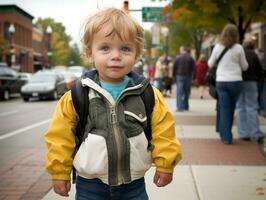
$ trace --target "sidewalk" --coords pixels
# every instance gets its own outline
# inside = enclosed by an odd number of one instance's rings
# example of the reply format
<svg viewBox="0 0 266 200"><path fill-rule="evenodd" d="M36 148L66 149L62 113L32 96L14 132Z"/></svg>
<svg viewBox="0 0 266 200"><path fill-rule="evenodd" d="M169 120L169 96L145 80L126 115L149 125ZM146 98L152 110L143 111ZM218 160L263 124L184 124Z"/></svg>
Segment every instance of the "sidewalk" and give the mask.
<svg viewBox="0 0 266 200"><path fill-rule="evenodd" d="M167 103L176 120L176 128L177 136L181 141L183 148L183 158L181 162L175 169L173 182L169 186L162 188L157 188L152 182L153 180L154 168L148 171L145 177L146 181L147 191L151 200L174 200L178 199L183 200L266 200L266 159L259 151L257 144L254 142L246 142L238 140L236 127L234 125L233 132L235 140L233 145L223 145L220 141L218 136L215 132L215 101L209 98L203 100L197 99L196 95L198 91L194 88L192 91L192 96L190 100L190 112L175 112L175 98L166 98ZM62 198L57 195L51 190L42 200L74 199L75 187L76 186L72 185L71 193L69 198ZM262 131L266 132L266 119L260 119Z"/></svg>

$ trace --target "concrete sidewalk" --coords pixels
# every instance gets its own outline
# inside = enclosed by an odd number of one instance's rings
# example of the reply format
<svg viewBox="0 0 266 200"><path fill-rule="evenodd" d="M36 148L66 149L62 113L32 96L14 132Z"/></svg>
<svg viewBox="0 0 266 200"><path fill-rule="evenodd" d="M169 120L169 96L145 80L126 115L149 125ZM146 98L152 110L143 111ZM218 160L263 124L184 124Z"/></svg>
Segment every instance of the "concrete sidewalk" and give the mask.
<svg viewBox="0 0 266 200"><path fill-rule="evenodd" d="M196 98L197 89L192 89L192 97L190 101L190 111L186 112L175 112L175 98L167 98L166 101L176 120L176 128L177 136L180 140L183 146L183 158L180 164L175 168L174 179L172 183L166 187L162 188L156 187L153 183L154 168L148 171L145 177L146 183L147 191L151 200L178 200L176 199L185 200L266 200L266 159L259 151L257 144L254 142L246 142L238 140L236 127L234 125L233 132L235 140L233 145L223 145L220 141L218 136L215 132L215 101L209 98L202 100ZM73 184L69 198L63 198L58 196L52 190L42 199L44 200L74 199L75 187ZM266 133L266 124L265 119L261 119L261 129Z"/></svg>

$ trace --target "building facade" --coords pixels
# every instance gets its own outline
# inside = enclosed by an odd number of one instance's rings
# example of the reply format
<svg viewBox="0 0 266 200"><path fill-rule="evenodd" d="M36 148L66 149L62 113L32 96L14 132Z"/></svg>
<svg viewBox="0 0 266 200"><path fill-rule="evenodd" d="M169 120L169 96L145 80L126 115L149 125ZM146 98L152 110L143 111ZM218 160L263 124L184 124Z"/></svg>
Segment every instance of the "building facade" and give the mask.
<svg viewBox="0 0 266 200"><path fill-rule="evenodd" d="M47 53L47 40L44 33L42 29L33 27L32 21L34 17L22 9L15 5L0 5L0 41L2 41L0 44L2 47L0 53L0 62L5 62L12 68L18 71L25 72L34 72L41 69L47 65L47 61L46 57Z"/></svg>

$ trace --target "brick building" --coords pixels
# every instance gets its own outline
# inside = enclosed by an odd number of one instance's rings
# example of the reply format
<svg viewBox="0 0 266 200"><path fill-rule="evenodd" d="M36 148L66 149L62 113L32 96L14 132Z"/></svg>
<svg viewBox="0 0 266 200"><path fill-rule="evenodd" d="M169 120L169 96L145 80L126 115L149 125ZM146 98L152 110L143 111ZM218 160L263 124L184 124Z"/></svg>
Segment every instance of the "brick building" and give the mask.
<svg viewBox="0 0 266 200"><path fill-rule="evenodd" d="M11 67L19 71L26 72L34 72L42 68L47 65L47 61L46 57L47 53L47 40L42 30L33 26L32 21L34 17L22 9L15 5L0 5L0 39L7 42L9 48L8 53L3 53L3 51L0 51L0 62L5 62Z"/></svg>

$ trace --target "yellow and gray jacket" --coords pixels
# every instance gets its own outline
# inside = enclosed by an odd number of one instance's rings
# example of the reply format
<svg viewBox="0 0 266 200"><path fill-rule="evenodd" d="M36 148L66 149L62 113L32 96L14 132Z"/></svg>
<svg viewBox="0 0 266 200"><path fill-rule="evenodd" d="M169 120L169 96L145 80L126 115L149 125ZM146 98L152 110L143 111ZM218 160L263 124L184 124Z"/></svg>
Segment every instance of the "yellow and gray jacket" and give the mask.
<svg viewBox="0 0 266 200"><path fill-rule="evenodd" d="M118 185L131 182L144 176L146 171L150 168L152 163L154 163L158 171L172 173L175 166L181 158L181 146L175 134L174 120L166 105L160 92L154 87L155 104L151 118L152 133L151 148L148 148L148 142L144 133L144 129L147 124L146 119L145 106L139 94L147 87L149 79L139 82L131 78L129 84L115 102L111 95L105 90L101 88L96 74L95 79L85 78L81 80L83 86L89 88L89 112L84 139L78 151L75 154L75 130L77 122L77 114L74 108L70 91L66 93L62 96L57 105L49 129L45 135L45 139L48 150L46 158L46 167L53 179L64 180L70 180L70 176L73 164L76 169L78 175L88 179L95 178L99 178L105 183L111 185Z"/></svg>

